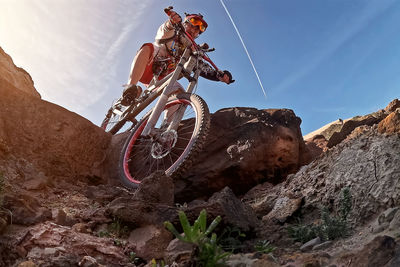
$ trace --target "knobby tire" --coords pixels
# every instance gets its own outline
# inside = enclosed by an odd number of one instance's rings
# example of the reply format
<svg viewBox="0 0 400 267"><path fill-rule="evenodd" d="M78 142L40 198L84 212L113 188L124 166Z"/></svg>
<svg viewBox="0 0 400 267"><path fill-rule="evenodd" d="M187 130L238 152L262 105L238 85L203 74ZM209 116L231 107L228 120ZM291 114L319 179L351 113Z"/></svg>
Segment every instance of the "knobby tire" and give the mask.
<svg viewBox="0 0 400 267"><path fill-rule="evenodd" d="M210 114L206 103L200 96L188 93L184 93L176 96L167 102L165 110L183 105L187 105L185 115L190 115L190 110L193 110L194 117L184 117L179 126L177 132L171 131L169 132L162 128L156 128L162 135L170 138L171 142L158 142L151 139L146 139L140 136L150 116L151 112L147 113L136 125L132 130L124 145L120 156L119 165L119 177L124 186L134 189L138 187L142 180L154 172L160 170L173 177L180 176L185 173L187 169L191 167L195 158L202 149L206 139L210 126Z"/></svg>

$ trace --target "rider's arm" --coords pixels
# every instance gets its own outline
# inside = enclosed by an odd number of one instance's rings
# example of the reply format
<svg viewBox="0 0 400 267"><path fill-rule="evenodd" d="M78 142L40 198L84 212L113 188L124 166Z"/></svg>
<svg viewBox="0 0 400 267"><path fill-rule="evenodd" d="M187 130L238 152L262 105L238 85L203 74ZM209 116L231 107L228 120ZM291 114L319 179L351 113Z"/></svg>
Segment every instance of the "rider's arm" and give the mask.
<svg viewBox="0 0 400 267"><path fill-rule="evenodd" d="M219 73L210 66L206 67L208 68L203 68L203 69L200 74L200 76L209 80L218 81L222 81L228 84L233 83L232 76L230 72L226 70L221 73Z"/></svg>
<svg viewBox="0 0 400 267"><path fill-rule="evenodd" d="M158 43L164 43L169 41L168 39L173 38L175 35L175 30L173 24L179 23L182 19L181 18L176 12L172 11L171 12L168 20L161 25L158 30L155 38L155 42Z"/></svg>
<svg viewBox="0 0 400 267"><path fill-rule="evenodd" d="M166 32L174 30L174 28L173 24L179 23L183 20L182 19L179 14L178 15L175 11L171 11L169 15L169 19L163 24L161 26L159 30L161 29Z"/></svg>

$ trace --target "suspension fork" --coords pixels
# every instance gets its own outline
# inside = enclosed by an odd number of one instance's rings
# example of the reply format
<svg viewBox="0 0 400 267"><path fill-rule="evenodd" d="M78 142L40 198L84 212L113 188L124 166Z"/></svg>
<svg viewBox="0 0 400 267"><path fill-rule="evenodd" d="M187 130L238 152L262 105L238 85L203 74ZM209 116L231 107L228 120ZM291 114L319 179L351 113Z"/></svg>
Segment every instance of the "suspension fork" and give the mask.
<svg viewBox="0 0 400 267"><path fill-rule="evenodd" d="M168 127L168 130L177 130L179 126L179 124L183 118L187 105L181 105L174 114L171 122ZM195 72L194 77L191 77L190 81L186 90L186 92L192 94L194 88L198 81L198 77L199 77L201 71L200 68L197 68ZM192 59L194 60L193 56Z"/></svg>
<svg viewBox="0 0 400 267"><path fill-rule="evenodd" d="M155 108L151 114L149 119L141 135L144 136L150 136L153 134L152 132L168 100L170 94L173 93L174 89L173 90L174 85L182 71L184 63L189 59L190 54L191 50L190 48L186 48L179 62L177 67L174 72L168 83L168 85L163 91L159 99L156 104Z"/></svg>

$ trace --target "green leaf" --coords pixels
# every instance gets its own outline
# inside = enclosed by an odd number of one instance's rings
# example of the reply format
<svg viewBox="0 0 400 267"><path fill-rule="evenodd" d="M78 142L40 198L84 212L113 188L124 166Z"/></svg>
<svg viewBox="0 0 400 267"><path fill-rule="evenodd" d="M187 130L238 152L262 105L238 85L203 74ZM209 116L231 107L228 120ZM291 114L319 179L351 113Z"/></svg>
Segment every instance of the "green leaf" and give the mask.
<svg viewBox="0 0 400 267"><path fill-rule="evenodd" d="M205 233L205 236L209 235L212 231L213 232L216 227L220 222L222 220L220 216L217 216L212 222Z"/></svg>
<svg viewBox="0 0 400 267"><path fill-rule="evenodd" d="M167 221L165 223L164 221L164 226L171 232L180 240L182 241L186 241L176 229L172 224L171 222Z"/></svg>
<svg viewBox="0 0 400 267"><path fill-rule="evenodd" d="M192 241L194 242L198 242L198 241L202 236L203 233L200 230L200 222L197 220L196 220L192 228L192 237L193 237Z"/></svg>
<svg viewBox="0 0 400 267"><path fill-rule="evenodd" d="M212 244L216 244L217 238L216 234L214 232L211 237L210 242Z"/></svg>
<svg viewBox="0 0 400 267"><path fill-rule="evenodd" d="M206 211L204 208L200 213L200 214L198 219L200 224L200 228L203 233L206 231L206 220L207 216Z"/></svg>
<svg viewBox="0 0 400 267"><path fill-rule="evenodd" d="M183 211L179 211L179 218L185 235L185 239L189 242L191 242L193 241L192 228L188 220L186 215Z"/></svg>

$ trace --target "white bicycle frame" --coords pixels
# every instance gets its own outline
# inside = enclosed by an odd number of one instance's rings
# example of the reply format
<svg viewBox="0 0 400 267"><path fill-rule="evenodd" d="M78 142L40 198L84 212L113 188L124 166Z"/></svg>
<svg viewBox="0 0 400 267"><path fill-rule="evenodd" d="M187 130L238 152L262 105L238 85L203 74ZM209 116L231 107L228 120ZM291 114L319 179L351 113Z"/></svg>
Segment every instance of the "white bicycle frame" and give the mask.
<svg viewBox="0 0 400 267"><path fill-rule="evenodd" d="M191 54L191 48L189 47L185 49L185 50L181 58L175 71L154 85L154 89L158 86L162 88L166 85L162 91L161 95L156 104L141 135L144 136L154 136L154 128L167 102L169 97L177 89L173 86L182 73L190 75L197 61L194 54ZM186 107L182 106L174 113L174 116L169 126L168 125L168 130L177 129L180 121L182 120L184 113ZM200 74L201 69L197 68L193 77L191 76L186 76L190 80L185 92L192 93L197 82ZM163 80L167 77L167 81ZM152 86L148 89L151 90ZM159 85L161 82L161 86Z"/></svg>

